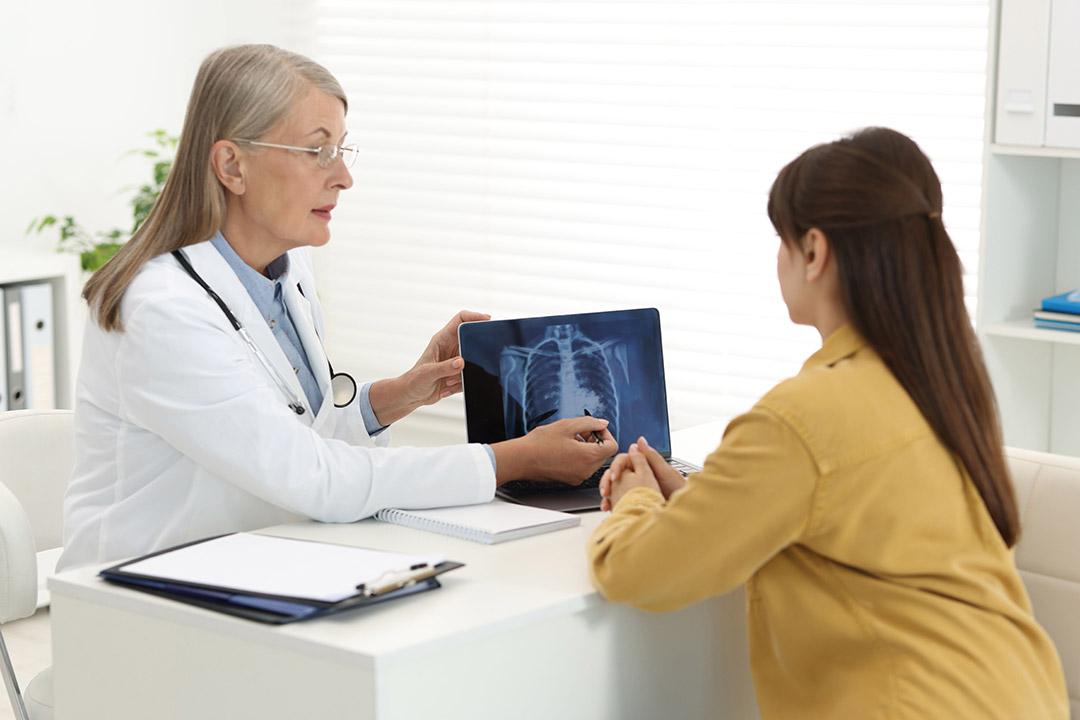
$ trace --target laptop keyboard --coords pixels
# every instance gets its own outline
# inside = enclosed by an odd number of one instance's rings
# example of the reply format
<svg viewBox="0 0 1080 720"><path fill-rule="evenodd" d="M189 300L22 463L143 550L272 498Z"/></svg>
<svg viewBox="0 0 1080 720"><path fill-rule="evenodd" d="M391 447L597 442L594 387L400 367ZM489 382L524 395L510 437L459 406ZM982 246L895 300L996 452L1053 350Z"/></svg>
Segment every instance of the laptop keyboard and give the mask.
<svg viewBox="0 0 1080 720"><path fill-rule="evenodd" d="M556 481L542 481L520 480L506 483L499 488L500 492L515 493L540 492L563 491L581 489L598 488L601 477L608 468L605 464L579 485L570 485ZM700 470L700 468L674 458L670 458L666 461L684 477Z"/></svg>

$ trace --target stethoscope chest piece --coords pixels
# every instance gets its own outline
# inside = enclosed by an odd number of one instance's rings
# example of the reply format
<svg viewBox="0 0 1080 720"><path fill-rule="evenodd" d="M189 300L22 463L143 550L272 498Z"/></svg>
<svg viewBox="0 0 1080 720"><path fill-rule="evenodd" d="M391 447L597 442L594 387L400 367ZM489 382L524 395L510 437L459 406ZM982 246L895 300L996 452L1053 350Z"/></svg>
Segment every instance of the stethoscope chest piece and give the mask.
<svg viewBox="0 0 1080 720"><path fill-rule="evenodd" d="M356 396L357 392L357 386L356 382L352 376L346 373L331 374L331 391L335 407L342 408L347 406L352 403Z"/></svg>

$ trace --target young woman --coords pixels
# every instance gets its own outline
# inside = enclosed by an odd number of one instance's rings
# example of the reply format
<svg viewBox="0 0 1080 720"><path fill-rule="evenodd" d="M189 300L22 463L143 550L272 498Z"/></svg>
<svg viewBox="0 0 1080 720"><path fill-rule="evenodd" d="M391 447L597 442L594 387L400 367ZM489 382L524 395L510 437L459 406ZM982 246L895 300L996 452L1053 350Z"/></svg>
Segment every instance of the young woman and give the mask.
<svg viewBox="0 0 1080 720"><path fill-rule="evenodd" d="M197 74L171 174L150 216L114 259L91 278L83 294L90 306L76 399L76 465L65 503L65 546L60 568L141 554L201 537L275 524L304 516L324 521L355 521L386 507L428 507L489 501L497 484L520 478L548 478L573 483L586 478L617 449L603 419L568 419L539 428L525 437L492 446L388 449L385 427L417 408L461 390L456 330L462 321L488 319L484 314L461 312L436 334L414 367L399 377L357 387L350 377L332 370L320 340L326 336L307 247L327 244L332 209L353 182L347 167L358 153L344 143L347 103L340 85L324 68L306 58L264 44L226 48L209 55ZM603 443L579 442L595 430Z"/></svg>
<svg viewBox="0 0 1080 720"><path fill-rule="evenodd" d="M600 486L612 513L596 531L588 547L594 581L605 597L651 610L671 610L747 583L752 668L764 718L1066 718L1069 714L1062 672L1053 644L1034 619L1010 550L1019 535L1017 509L1005 463L995 401L963 300L961 264L943 224L940 183L928 159L910 139L889 129L873 128L805 152L781 171L771 190L767 211L780 237L777 272L791 320L818 328L824 343L797 375L772 389L746 414L733 421L702 471L683 482L642 439L614 461Z"/></svg>

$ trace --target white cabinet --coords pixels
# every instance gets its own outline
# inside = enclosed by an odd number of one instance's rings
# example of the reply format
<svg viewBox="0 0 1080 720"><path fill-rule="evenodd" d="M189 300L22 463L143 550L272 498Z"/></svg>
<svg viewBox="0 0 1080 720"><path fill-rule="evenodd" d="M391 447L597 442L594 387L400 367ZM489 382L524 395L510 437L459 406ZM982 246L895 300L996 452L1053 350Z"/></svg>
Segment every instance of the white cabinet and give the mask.
<svg viewBox="0 0 1080 720"><path fill-rule="evenodd" d="M0 287L45 283L51 288L52 341L52 377L47 379L53 383L51 405L60 408L73 408L76 370L80 355L82 332L86 316L85 306L80 298L83 282L83 275L77 256L45 253L25 253L5 248L0 253ZM0 341L0 352L4 351L4 344Z"/></svg>
<svg viewBox="0 0 1080 720"><path fill-rule="evenodd" d="M997 75L995 84L997 101L993 114L995 121L994 139L999 144L1043 147L1080 148L1080 41L1080 0L1000 0L996 58Z"/></svg>
<svg viewBox="0 0 1080 720"><path fill-rule="evenodd" d="M1047 146L1080 148L1080 0L1053 0L1051 20L1046 137Z"/></svg>
<svg viewBox="0 0 1080 720"><path fill-rule="evenodd" d="M1080 456L1080 333L1033 328L1031 313L1043 297L1080 287L1080 159L1011 155L992 148L986 159L983 230L977 322L1001 411L1007 445Z"/></svg>
<svg viewBox="0 0 1080 720"><path fill-rule="evenodd" d="M1040 146L1044 144L1049 55L1051 0L1001 0L998 58L996 125L996 139L997 143Z"/></svg>
<svg viewBox="0 0 1080 720"><path fill-rule="evenodd" d="M992 22L987 114L995 121L988 134L984 161L983 210L977 327L1000 407L1007 445L1080 456L1080 333L1034 329L1031 314L1043 297L1080 287L1080 149L1050 148L1035 140L1039 83L1030 86L1036 113L1017 113L1018 91L1023 89L1020 70L1048 64L1042 53L1054 44L1049 22L1043 29L1046 41L1041 43L1033 32L1052 11L1055 34L1062 10L1080 8L1080 0L1052 0L999 0L994 19L1002 23L1000 35ZM1056 86L1048 90L1042 108L1050 108L1055 92L1066 92ZM1022 33L1016 25L1007 29L1012 12L1026 23ZM1050 113L1045 112L1046 128L1052 127ZM1016 55L1026 46L1031 57ZM1077 80L1068 77L1061 87Z"/></svg>

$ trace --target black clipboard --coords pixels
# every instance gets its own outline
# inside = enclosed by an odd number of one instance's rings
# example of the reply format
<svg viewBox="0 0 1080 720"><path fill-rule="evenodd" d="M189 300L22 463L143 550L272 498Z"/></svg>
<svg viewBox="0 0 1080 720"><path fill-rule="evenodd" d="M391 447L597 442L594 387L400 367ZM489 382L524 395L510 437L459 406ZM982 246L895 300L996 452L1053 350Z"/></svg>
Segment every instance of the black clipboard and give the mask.
<svg viewBox="0 0 1080 720"><path fill-rule="evenodd" d="M430 576L415 582L411 582L378 594L370 595L359 589L356 594L334 602L295 597L240 591L232 588L180 581L171 581L126 571L125 566L153 557L225 536L221 535L186 543L128 560L99 572L99 576L112 583L122 585L131 589L207 609L259 622L278 625L322 617L344 611L383 603L436 589L442 586L436 576L464 566L461 562L445 561L430 569Z"/></svg>

